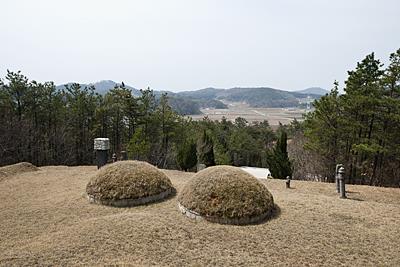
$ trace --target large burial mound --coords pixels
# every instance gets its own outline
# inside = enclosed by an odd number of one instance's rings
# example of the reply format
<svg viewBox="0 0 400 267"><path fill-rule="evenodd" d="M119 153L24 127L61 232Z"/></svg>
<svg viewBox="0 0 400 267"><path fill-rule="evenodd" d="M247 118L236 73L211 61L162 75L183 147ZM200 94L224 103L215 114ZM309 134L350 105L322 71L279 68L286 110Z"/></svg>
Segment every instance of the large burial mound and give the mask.
<svg viewBox="0 0 400 267"><path fill-rule="evenodd" d="M236 167L228 166L214 166L201 171L194 176L192 180L187 183L178 198L180 210L189 217L196 218L203 218L210 221L226 224L245 224L256 223L261 221L272 215L274 208L273 196L264 185L251 175Z"/></svg>
<svg viewBox="0 0 400 267"><path fill-rule="evenodd" d="M16 164L4 166L5 167L0 167L0 180L1 180L6 177L12 176L21 173L35 171L40 170L36 166L28 162L21 162Z"/></svg>
<svg viewBox="0 0 400 267"><path fill-rule="evenodd" d="M162 172L155 167L148 163L139 161L120 161L103 167L93 176L87 185L86 190L88 195L89 201L100 204L122 207L139 205L160 200L165 198L175 191L169 178Z"/></svg>

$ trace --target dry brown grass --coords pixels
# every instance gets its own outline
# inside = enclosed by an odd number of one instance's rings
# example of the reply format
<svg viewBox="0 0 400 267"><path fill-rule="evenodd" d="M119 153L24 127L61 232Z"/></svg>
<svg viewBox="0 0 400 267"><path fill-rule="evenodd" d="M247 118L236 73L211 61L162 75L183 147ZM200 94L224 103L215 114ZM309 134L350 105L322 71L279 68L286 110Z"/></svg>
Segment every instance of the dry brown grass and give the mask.
<svg viewBox="0 0 400 267"><path fill-rule="evenodd" d="M227 166L214 166L203 170L198 173L188 182L179 195L178 200L184 207L203 216L209 217L232 218L255 217L272 211L274 204L272 195L264 185L251 175L237 167Z"/></svg>
<svg viewBox="0 0 400 267"><path fill-rule="evenodd" d="M284 181L270 180L264 182L274 196L274 200L281 210L279 217L258 225L240 226L223 225L201 221L197 222L184 216L177 210L177 197L155 204L130 208L117 208L89 204L86 199L85 187L97 167L61 167L42 167L36 173L23 173L0 182L0 266L62 265L104 265L119 264L169 266L213 265L250 266L341 266L400 266L400 189L394 189L363 186L348 186L348 199L339 199L333 184L292 181L292 189L285 189ZM193 174L174 171L165 171L179 192L191 178Z"/></svg>
<svg viewBox="0 0 400 267"><path fill-rule="evenodd" d="M102 200L112 200L137 199L158 194L172 189L172 184L168 177L162 172L147 162L139 161L130 161L119 161L115 163L106 165L96 172L87 185L86 192L95 199Z"/></svg>
<svg viewBox="0 0 400 267"><path fill-rule="evenodd" d="M40 169L39 168L32 164L28 162L21 162L19 163L2 167L0 167L0 181L5 178L8 177L21 173L28 172L36 171Z"/></svg>

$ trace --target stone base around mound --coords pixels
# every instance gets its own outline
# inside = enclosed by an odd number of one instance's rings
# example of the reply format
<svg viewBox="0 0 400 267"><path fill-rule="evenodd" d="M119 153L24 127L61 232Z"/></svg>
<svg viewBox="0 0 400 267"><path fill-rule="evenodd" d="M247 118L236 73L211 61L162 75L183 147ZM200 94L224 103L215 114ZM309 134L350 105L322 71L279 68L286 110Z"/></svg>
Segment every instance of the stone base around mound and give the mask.
<svg viewBox="0 0 400 267"><path fill-rule="evenodd" d="M156 202L162 200L166 198L175 192L176 191L172 188L158 194L136 199L121 199L117 200L109 199L98 199L91 195L87 194L87 197L90 203L94 203L104 205L118 207L129 207L143 205L149 203Z"/></svg>
<svg viewBox="0 0 400 267"><path fill-rule="evenodd" d="M178 202L178 208L183 214L192 219L194 219L198 221L203 219L211 222L223 224L238 225L244 225L261 223L262 222L268 218L273 214L273 209L257 216L250 217L234 218L226 218L207 216L203 216L196 212L188 209Z"/></svg>

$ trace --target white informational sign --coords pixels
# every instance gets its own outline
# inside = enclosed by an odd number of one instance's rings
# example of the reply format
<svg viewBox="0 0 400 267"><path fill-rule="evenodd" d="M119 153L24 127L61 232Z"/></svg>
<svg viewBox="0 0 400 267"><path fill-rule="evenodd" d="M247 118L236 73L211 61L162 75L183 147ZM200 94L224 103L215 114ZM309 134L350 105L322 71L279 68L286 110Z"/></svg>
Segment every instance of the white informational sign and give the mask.
<svg viewBox="0 0 400 267"><path fill-rule="evenodd" d="M110 149L110 145L109 138L97 138L95 139L94 140L94 150L108 150Z"/></svg>

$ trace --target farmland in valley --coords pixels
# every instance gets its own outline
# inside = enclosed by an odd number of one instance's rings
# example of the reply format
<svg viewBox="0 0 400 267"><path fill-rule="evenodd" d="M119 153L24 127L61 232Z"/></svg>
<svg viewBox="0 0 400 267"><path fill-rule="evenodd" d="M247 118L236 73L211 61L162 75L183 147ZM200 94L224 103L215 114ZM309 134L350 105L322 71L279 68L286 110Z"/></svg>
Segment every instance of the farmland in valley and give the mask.
<svg viewBox="0 0 400 267"><path fill-rule="evenodd" d="M227 103L229 109L209 109L211 108L201 109L203 114L190 116L195 120L201 120L207 116L211 120L221 120L224 116L227 120L234 121L238 117L244 118L250 122L261 122L265 120L269 122L271 126L275 126L279 125L279 122L283 124L288 124L295 119L300 121L303 119L303 115L308 111L306 109L298 108L255 108L243 103Z"/></svg>

